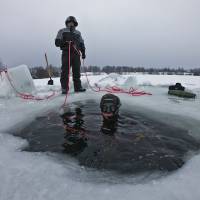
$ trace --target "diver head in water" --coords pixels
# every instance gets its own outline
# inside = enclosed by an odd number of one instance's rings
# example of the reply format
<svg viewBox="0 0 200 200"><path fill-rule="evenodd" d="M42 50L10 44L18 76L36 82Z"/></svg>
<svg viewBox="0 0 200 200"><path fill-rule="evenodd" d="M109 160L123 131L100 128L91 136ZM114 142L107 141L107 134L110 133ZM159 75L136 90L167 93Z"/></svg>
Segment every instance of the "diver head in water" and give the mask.
<svg viewBox="0 0 200 200"><path fill-rule="evenodd" d="M112 94L105 94L101 99L100 105L101 111L104 121L117 121L119 113L119 108L121 105L119 97L116 96Z"/></svg>
<svg viewBox="0 0 200 200"><path fill-rule="evenodd" d="M112 94L105 94L101 99L100 105L101 113L103 117L103 123L101 129L101 131L105 134L113 135L116 132L117 128L119 113L119 109L121 105L119 97L116 96Z"/></svg>

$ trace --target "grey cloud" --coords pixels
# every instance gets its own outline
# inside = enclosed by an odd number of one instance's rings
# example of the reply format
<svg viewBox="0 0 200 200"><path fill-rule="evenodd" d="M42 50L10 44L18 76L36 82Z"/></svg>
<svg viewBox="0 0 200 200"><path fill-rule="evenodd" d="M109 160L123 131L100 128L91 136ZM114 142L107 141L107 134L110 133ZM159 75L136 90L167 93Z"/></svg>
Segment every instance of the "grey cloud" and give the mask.
<svg viewBox="0 0 200 200"><path fill-rule="evenodd" d="M44 64L44 52L48 53L50 62L55 65L60 66L60 51L54 45L54 39L58 30L64 26L65 18L69 15L75 15L79 22L79 28L85 40L87 51L87 64L96 65L104 65L108 64L112 65L153 66L173 66L196 67L200 66L200 43L199 38L200 32L200 28L198 20L200 17L199 9L200 3L198 0L170 0L166 1L156 0L122 0L124 1L104 0L99 1L91 0L76 0L72 1L66 0L33 0L19 0L15 1L11 0L0 0L0 5L1 9L0 14L1 35L0 40L0 56L4 62L11 66L17 65L23 63L33 66Z"/></svg>

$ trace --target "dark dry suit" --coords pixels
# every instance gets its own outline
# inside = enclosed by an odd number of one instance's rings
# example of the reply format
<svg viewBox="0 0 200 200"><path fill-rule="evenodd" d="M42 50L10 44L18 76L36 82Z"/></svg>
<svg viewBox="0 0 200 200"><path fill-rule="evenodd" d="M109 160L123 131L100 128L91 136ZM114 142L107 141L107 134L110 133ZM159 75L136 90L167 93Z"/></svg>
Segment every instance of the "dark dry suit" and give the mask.
<svg viewBox="0 0 200 200"><path fill-rule="evenodd" d="M84 41L79 31L75 29L71 30L67 27L65 28L64 28L59 31L55 40L55 45L61 49L62 51L62 56L61 79L60 77L61 86L63 90L67 90L68 77L69 65L69 45L68 41L72 41L70 55L71 53L70 63L72 67L73 77L74 86L74 90L77 91L81 89L82 88L81 83L80 76L81 76L80 72L80 68L81 64L79 52L77 51L81 51L83 59L84 57L85 59L85 48Z"/></svg>

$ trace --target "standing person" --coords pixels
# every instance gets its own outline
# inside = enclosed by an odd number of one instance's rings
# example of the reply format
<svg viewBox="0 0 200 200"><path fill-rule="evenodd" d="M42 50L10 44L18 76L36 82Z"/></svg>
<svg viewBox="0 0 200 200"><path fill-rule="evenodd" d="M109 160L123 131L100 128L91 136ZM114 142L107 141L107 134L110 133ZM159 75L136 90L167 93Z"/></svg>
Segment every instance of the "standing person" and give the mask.
<svg viewBox="0 0 200 200"><path fill-rule="evenodd" d="M66 20L65 22L66 28L60 29L55 40L55 43L56 47L60 47L62 51L62 60L61 75L60 79L63 95L64 93L65 95L69 88L68 83L69 73L68 75L69 67L69 58L72 68L73 75L74 91L77 92L84 92L87 90L83 88L82 87L80 77L81 77L80 70L81 63L80 58L80 53L81 51L82 59L86 59L84 41L81 35L81 33L75 28L78 26L78 22L74 16L69 16ZM70 59L69 56L69 41L70 43Z"/></svg>

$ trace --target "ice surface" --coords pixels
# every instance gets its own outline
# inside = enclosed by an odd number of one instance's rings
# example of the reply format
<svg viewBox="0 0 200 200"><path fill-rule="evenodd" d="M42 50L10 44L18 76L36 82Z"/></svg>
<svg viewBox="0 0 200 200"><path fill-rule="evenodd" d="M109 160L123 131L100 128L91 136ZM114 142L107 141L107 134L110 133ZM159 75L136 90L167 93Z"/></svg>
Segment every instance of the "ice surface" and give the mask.
<svg viewBox="0 0 200 200"><path fill-rule="evenodd" d="M16 91L21 93L25 93L32 94L35 92L35 88L34 83L29 70L27 66L25 65L21 65L13 68L9 68L8 71L8 77L3 71L2 76L0 82L0 86L1 90L0 95L2 97L8 97L14 94L15 94ZM12 86L13 84L14 88Z"/></svg>
<svg viewBox="0 0 200 200"><path fill-rule="evenodd" d="M91 85L93 85L96 83L101 86L109 85L112 86L115 84L119 85L123 85L127 83L132 86L137 86L135 85L142 86L157 86L166 87L177 82L179 82L184 86L189 89L194 89L198 91L200 91L200 77L198 76L192 76L184 75L186 76L174 75L151 75L143 74L145 75L134 73L136 74L130 75L121 75L113 73L112 73L108 75L104 74L93 76L92 75L88 75L89 80ZM38 87L44 87L47 83L48 79L36 79L38 80L33 80L38 89ZM85 86L87 82L85 76L83 73L82 77L82 81ZM54 78L56 85L60 84L59 83L59 78Z"/></svg>
<svg viewBox="0 0 200 200"><path fill-rule="evenodd" d="M82 200L91 199L115 199L119 200L124 199L146 199L150 200L171 199L175 199L186 200L190 199L197 200L199 199L199 185L200 175L199 171L200 163L200 156L196 156L183 168L177 172L167 177L158 180L154 180L146 183L132 184L122 183L118 184L102 183L95 182L95 178L99 177L93 172L93 181L85 181L88 172L74 163L69 161L65 163L59 162L51 157L40 153L33 153L21 152L19 149L26 145L26 141L6 134L0 134L0 179L0 198L3 200L29 200L36 199L40 200L47 199L84 199Z"/></svg>
<svg viewBox="0 0 200 200"><path fill-rule="evenodd" d="M22 93L32 93L36 90L35 89L34 83L29 70L27 66L25 65L21 65L16 67L8 69L8 73L13 83L13 84L17 90L18 91Z"/></svg>
<svg viewBox="0 0 200 200"><path fill-rule="evenodd" d="M0 82L0 97L3 98L7 98L11 96L13 93L14 95L14 92L11 87L8 80L7 79L5 72L3 72L1 73Z"/></svg>
<svg viewBox="0 0 200 200"><path fill-rule="evenodd" d="M75 161L71 160L67 157L65 162L60 160L54 156L42 153L36 153L22 152L21 150L27 143L26 141L8 134L7 131L11 128L18 128L40 114L52 109L58 109L64 100L64 96L60 96L51 100L40 102L22 100L15 97L8 99L0 99L0 197L1 200L30 200L35 199L39 200L70 199L92 200L95 199L114 199L119 200L123 199L158 200L164 199L168 200L186 200L190 199L195 200L199 200L200 194L199 186L200 182L200 175L199 171L200 165L200 155L193 156L180 170L165 177L153 180L146 178L144 182L128 183L127 179L134 179L134 177L125 177L119 182L114 184L107 181L102 174L96 171L90 172L86 169L79 166ZM145 91L152 92L153 96L131 97L124 95L119 95L123 106L132 111L140 109L146 114L156 118L161 118L163 113L171 114L172 118L162 118L168 123L176 121L178 126L185 126L190 127L192 136L199 137L200 105L199 95L200 87L200 81L199 77L186 76L138 75L134 75L133 82L137 81L138 87L142 87ZM195 89L198 95L196 100L184 100L180 98L172 98L167 96L167 88L158 86L165 86L176 82L180 82L190 89ZM112 82L110 78L102 80L106 75L89 76L92 85L96 82L100 85L117 83L122 86L131 75L119 76L119 82ZM104 94L94 93L88 90L85 94L73 94L69 96L69 102L92 98L99 99ZM55 88L59 90L59 79L54 79L55 86L51 87L47 86L47 79L42 80L34 80L37 89L41 92L46 92ZM147 82L151 85L157 87L143 87ZM84 84L87 82L84 76L82 79ZM109 179L114 179L114 173L113 176L109 175ZM2 90L2 85L0 85L0 90Z"/></svg>

